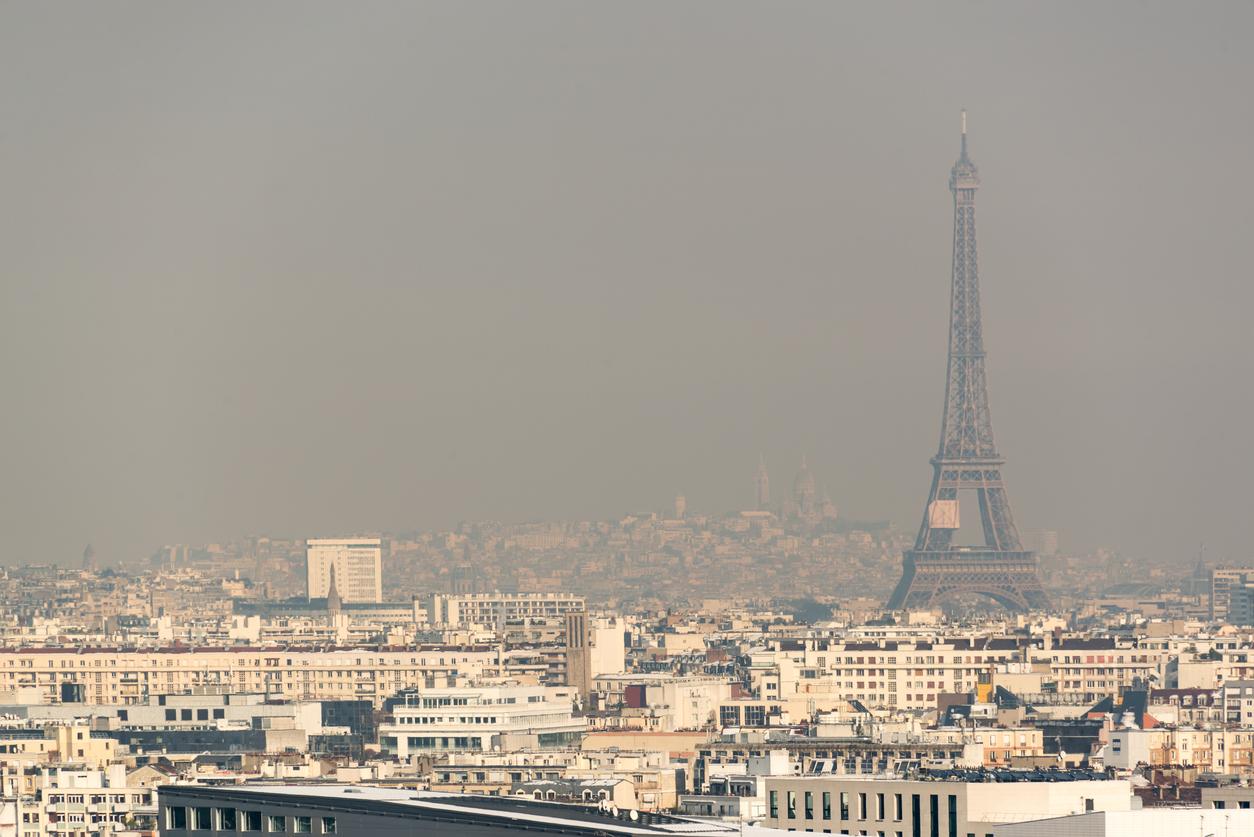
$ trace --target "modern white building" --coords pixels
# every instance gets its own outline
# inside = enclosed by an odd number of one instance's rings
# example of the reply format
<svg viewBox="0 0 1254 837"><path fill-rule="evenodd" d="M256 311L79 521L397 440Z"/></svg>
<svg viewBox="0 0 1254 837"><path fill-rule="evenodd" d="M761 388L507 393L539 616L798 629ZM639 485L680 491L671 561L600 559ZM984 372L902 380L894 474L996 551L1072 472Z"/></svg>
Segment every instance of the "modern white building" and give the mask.
<svg viewBox="0 0 1254 837"><path fill-rule="evenodd" d="M471 594L434 594L428 612L429 619L432 624L450 628L463 628L473 626L495 627L499 624L516 620L542 618L559 619L569 612L586 611L586 602L582 596L559 593L496 593Z"/></svg>
<svg viewBox="0 0 1254 837"><path fill-rule="evenodd" d="M327 598L333 573L337 593L343 602L382 602L382 539L360 537L343 539L309 539L306 543L307 575L307 595L308 599Z"/></svg>
<svg viewBox="0 0 1254 837"><path fill-rule="evenodd" d="M577 743L586 730L586 721L573 715L574 689L510 684L420 690L406 705L394 708L394 721L379 726L380 747L404 760L414 754L457 751L500 751L559 748Z"/></svg>
<svg viewBox="0 0 1254 837"><path fill-rule="evenodd" d="M1027 772L1016 782L1007 771L981 773L977 782L960 778L977 774L973 771L954 771L941 778L906 779L847 775L810 775L798 777L767 777L767 815L762 825L781 829L846 834L907 835L922 837L1004 837L1004 825L1098 811L1131 811L1134 799L1129 781L1090 778L1089 774L1060 771L1051 781L1035 780ZM1089 832L1059 832L1085 835Z"/></svg>
<svg viewBox="0 0 1254 837"><path fill-rule="evenodd" d="M1254 810L1224 810L1152 808L1126 811L1099 811L1005 825L997 828L996 837L1188 837L1195 834L1204 837L1232 837L1254 834Z"/></svg>

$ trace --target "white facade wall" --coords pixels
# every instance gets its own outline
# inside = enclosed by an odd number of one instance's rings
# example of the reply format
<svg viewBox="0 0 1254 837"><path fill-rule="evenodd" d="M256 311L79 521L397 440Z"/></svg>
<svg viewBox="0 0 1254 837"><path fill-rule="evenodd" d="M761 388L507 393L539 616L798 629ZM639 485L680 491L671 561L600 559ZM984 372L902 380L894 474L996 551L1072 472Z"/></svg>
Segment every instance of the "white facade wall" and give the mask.
<svg viewBox="0 0 1254 837"><path fill-rule="evenodd" d="M380 726L379 735L382 748L404 759L416 754L459 751L500 751L525 748L567 746L576 743L586 729L586 721L573 715L574 689L507 685L421 690L414 704L394 708L394 722Z"/></svg>
<svg viewBox="0 0 1254 837"><path fill-rule="evenodd" d="M1193 835L1216 837L1240 837L1254 833L1254 810L1238 811L1154 808L1134 811L1107 811L1004 825L995 830L996 837L1189 837Z"/></svg>
<svg viewBox="0 0 1254 837"><path fill-rule="evenodd" d="M625 627L623 621L616 617L592 620L590 631L591 635L590 659L591 669L590 676L595 677L604 674L620 674L626 670L626 650L624 637Z"/></svg>
<svg viewBox="0 0 1254 837"><path fill-rule="evenodd" d="M434 594L429 612L430 623L450 628L463 628L477 625L493 627L502 622L533 618L558 619L567 613L587 610L584 597L560 593L486 593L482 594Z"/></svg>
<svg viewBox="0 0 1254 837"><path fill-rule="evenodd" d="M1083 813L1089 807L1095 810L1131 810L1133 794L1127 780L1055 782L987 782L927 781L849 776L807 776L803 777L767 777L768 814L762 825L789 830L857 834L911 834L917 820L921 834L1000 836L999 824Z"/></svg>

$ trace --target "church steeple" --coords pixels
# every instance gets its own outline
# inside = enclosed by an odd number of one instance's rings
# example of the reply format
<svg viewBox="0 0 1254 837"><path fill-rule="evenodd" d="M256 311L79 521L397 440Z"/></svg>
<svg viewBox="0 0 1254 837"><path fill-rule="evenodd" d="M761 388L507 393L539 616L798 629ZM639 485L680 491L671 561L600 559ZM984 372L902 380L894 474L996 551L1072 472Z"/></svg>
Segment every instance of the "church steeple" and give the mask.
<svg viewBox="0 0 1254 837"><path fill-rule="evenodd" d="M326 599L328 614L333 617L339 615L342 609L342 601L337 589L334 563L330 568L328 591Z"/></svg>

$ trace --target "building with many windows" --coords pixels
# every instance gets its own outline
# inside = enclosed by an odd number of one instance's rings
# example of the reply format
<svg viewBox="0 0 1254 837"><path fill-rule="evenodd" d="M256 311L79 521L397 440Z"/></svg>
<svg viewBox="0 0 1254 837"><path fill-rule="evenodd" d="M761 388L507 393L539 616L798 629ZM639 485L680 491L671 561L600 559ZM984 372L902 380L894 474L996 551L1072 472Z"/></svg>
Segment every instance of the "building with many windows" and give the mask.
<svg viewBox="0 0 1254 837"><path fill-rule="evenodd" d="M379 707L385 698L403 689L445 685L479 677L498 666L497 650L488 646L419 645L415 646L310 648L256 647L205 648L178 646L155 649L98 648L0 648L0 692L34 694L39 702L54 703L60 701L64 684L81 685L81 701L88 704L147 704L153 695L176 695L207 687L225 691L263 693L269 697L297 700L369 700Z"/></svg>
<svg viewBox="0 0 1254 837"><path fill-rule="evenodd" d="M311 539L306 542L307 598L312 599L328 598L333 579L335 589L342 602L382 602L382 539L359 537L343 539Z"/></svg>
<svg viewBox="0 0 1254 837"><path fill-rule="evenodd" d="M36 793L31 797L18 797L15 802L15 814L20 837L106 837L115 832L137 832L152 831L156 814L154 793L150 788L128 786L126 770L122 764L113 764L103 771L70 766L40 768Z"/></svg>
<svg viewBox="0 0 1254 837"><path fill-rule="evenodd" d="M568 613L586 611L585 597L559 593L497 593L435 594L428 609L428 618L433 625L449 628L463 628L473 626L493 627L515 621L538 618L560 620Z"/></svg>
<svg viewBox="0 0 1254 837"><path fill-rule="evenodd" d="M406 704L394 707L392 722L379 725L379 738L383 749L403 759L415 754L457 751L499 751L558 748L578 743L586 729L586 721L573 715L575 689L507 684L503 685L477 685L439 689L422 689L407 697Z"/></svg>
<svg viewBox="0 0 1254 837"><path fill-rule="evenodd" d="M851 834L883 834L898 837L996 837L999 825L1100 810L1130 811L1133 797L1129 781L1105 779L1102 775L1079 771L1056 771L1045 775L1032 771L946 771L916 779L844 776L767 777L767 812L764 826L790 830Z"/></svg>

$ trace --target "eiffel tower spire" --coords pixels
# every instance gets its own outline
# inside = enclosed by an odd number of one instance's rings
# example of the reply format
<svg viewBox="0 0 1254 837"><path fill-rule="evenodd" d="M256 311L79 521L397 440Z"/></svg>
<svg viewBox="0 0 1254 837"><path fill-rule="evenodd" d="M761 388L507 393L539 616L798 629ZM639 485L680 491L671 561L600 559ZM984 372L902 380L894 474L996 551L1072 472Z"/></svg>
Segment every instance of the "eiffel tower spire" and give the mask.
<svg viewBox="0 0 1254 837"><path fill-rule="evenodd" d="M949 341L945 400L938 453L932 459L934 474L927 504L914 548L904 555L903 576L888 604L891 609L931 607L955 593L981 593L1014 610L1025 610L1046 605L1035 556L1023 548L1006 493L1000 470L1004 462L996 448L989 409L981 318L974 201L980 185L979 174L967 151L966 111L962 113L961 154L951 170L949 184L954 204L954 220ZM960 490L975 492L985 543L976 547L955 547L951 540L960 526Z"/></svg>

